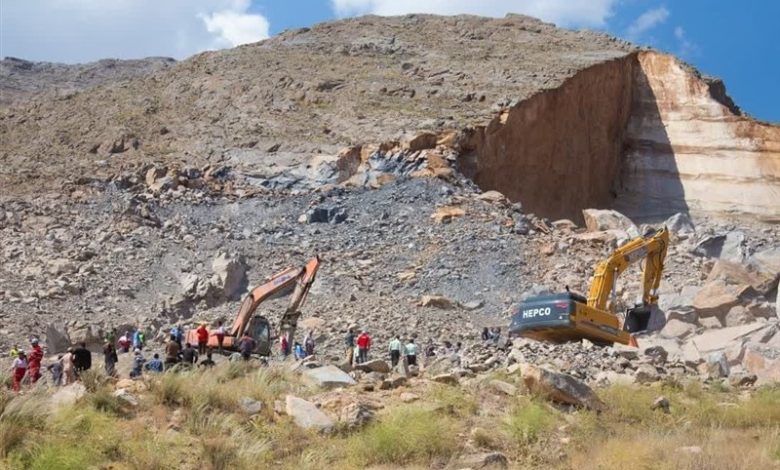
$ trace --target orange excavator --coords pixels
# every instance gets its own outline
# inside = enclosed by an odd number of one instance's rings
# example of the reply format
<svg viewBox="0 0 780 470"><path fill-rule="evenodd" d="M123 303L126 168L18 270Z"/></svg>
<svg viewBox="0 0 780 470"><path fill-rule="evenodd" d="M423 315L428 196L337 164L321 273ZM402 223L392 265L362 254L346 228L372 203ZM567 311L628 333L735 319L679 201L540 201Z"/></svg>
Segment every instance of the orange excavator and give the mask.
<svg viewBox="0 0 780 470"><path fill-rule="evenodd" d="M247 331L255 340L257 345L255 352L260 355L265 356L270 355L273 338L271 334L271 324L266 317L254 314L259 305L266 300L283 297L292 294L290 302L279 323L279 334L288 333L290 338L293 338L301 314L300 309L306 299L320 265L320 258L316 256L300 267L290 267L272 276L266 283L254 288L243 301L231 328L226 332L223 344L223 350L233 351L237 350L239 340ZM218 349L218 342L213 330L209 330L208 348ZM186 342L197 345L197 332L192 328L186 335Z"/></svg>

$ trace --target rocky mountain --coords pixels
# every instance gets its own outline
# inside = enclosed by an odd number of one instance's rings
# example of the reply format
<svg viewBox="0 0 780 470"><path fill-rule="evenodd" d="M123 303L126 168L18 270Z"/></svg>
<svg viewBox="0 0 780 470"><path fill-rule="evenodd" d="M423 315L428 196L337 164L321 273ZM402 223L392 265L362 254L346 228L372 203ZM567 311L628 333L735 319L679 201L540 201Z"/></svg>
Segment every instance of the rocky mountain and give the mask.
<svg viewBox="0 0 780 470"><path fill-rule="evenodd" d="M6 57L0 61L0 106L4 107L29 101L51 99L58 97L65 98L77 92L110 82L116 82L146 75L169 67L175 64L175 59L156 57L137 60L126 60L106 59L91 63L74 65L44 62L34 62L12 57Z"/></svg>
<svg viewBox="0 0 780 470"><path fill-rule="evenodd" d="M20 81L17 71L0 76L0 88L26 90L0 111L0 293L0 349L30 334L44 334L53 350L82 338L96 346L104 330L139 325L162 337L170 323L232 319L244 291L282 268L319 253L325 261L305 310L307 328L317 329L322 344L338 349L343 328L355 323L373 330L380 345L393 334L416 335L430 342L473 340L483 326L506 326L511 308L525 295L564 288L586 291L596 262L651 223L665 222L674 232L661 289L664 320L645 342L647 348L661 347L675 369L694 374L723 358L734 373L760 373L762 381L779 379L777 289L780 266L778 244L779 128L742 116L719 82L705 78L675 58L596 33L564 30L521 15L499 19L411 15L391 18L365 17L321 24L234 49L200 54L185 61L119 65L121 79L98 73L93 80L74 80L71 71L52 83L48 71ZM622 277L617 289L620 307L631 305L638 295L640 272L635 270ZM63 96L36 93L42 83L81 89ZM273 318L284 302L274 301L262 310ZM589 210L619 208L625 215Z"/></svg>

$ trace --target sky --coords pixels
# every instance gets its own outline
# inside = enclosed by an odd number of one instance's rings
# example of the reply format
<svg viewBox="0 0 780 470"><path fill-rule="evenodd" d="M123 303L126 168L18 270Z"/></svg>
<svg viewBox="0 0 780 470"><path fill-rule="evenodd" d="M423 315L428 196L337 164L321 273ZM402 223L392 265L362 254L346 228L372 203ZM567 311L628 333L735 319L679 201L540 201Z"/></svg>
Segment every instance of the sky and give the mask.
<svg viewBox="0 0 780 470"><path fill-rule="evenodd" d="M732 0L350 0L0 0L0 56L69 63L86 62L109 57L128 59L155 56L166 56L182 59L201 51L231 47L264 39L289 29L340 18L365 14L392 15L411 13L468 14L501 17L510 12L528 14L567 28L599 30L677 55L706 74L723 78L730 95L746 113L763 120L780 123L780 29L777 24L780 13L780 0L756 0L741 2Z"/></svg>

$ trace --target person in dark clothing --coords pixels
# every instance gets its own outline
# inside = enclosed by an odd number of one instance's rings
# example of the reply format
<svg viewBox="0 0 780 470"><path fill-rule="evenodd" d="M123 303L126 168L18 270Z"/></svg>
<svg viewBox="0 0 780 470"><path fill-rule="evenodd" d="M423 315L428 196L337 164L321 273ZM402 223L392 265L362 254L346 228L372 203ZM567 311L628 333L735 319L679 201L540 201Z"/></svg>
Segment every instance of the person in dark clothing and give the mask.
<svg viewBox="0 0 780 470"><path fill-rule="evenodd" d="M115 365L118 361L118 356L115 348L112 342L106 342L103 350L104 356L105 371L107 375L111 377L115 375Z"/></svg>
<svg viewBox="0 0 780 470"><path fill-rule="evenodd" d="M166 355L165 360L165 365L166 367L174 365L178 363L179 359L180 349L176 339L175 335L171 335L169 341L166 343L165 350Z"/></svg>
<svg viewBox="0 0 780 470"><path fill-rule="evenodd" d="M56 361L46 367L52 376L52 382L54 386L62 386L63 366L62 361L63 355L59 354Z"/></svg>
<svg viewBox="0 0 780 470"><path fill-rule="evenodd" d="M182 363L188 366L191 366L197 362L198 352L192 347L191 343L186 343L184 348L181 353L182 359Z"/></svg>
<svg viewBox="0 0 780 470"><path fill-rule="evenodd" d="M238 346L242 357L245 360L249 360L253 351L254 351L256 347L256 343L252 336L247 333L246 332L239 342Z"/></svg>
<svg viewBox="0 0 780 470"><path fill-rule="evenodd" d="M159 354L155 353L153 356L153 359L146 363L143 367L150 372L161 373L164 371L164 366L163 362L159 359Z"/></svg>
<svg viewBox="0 0 780 470"><path fill-rule="evenodd" d="M490 335L489 331L487 327L484 327L482 331L481 336L482 341L486 341L490 339Z"/></svg>
<svg viewBox="0 0 780 470"><path fill-rule="evenodd" d="M92 364L92 359L91 352L86 348L86 344L82 342L78 348L73 351L73 358L74 368L77 376L82 372L90 369Z"/></svg>
<svg viewBox="0 0 780 470"><path fill-rule="evenodd" d="M346 348L346 356L347 362L351 365L354 359L354 350L355 346L356 336L353 329L349 328L346 335L344 340Z"/></svg>

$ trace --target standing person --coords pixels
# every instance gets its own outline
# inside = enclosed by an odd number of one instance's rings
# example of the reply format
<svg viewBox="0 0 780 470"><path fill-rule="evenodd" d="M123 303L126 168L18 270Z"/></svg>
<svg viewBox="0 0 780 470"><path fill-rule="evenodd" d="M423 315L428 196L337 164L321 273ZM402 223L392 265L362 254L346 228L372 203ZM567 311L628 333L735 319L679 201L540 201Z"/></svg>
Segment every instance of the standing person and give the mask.
<svg viewBox="0 0 780 470"><path fill-rule="evenodd" d="M62 385L63 369L63 364L62 360L64 355L59 354L56 361L46 367L52 376L52 382L55 387Z"/></svg>
<svg viewBox="0 0 780 470"><path fill-rule="evenodd" d="M355 343L356 339L354 330L351 326L348 330L344 340L347 351L346 352L347 360L349 365L353 365L354 355L354 349L356 345Z"/></svg>
<svg viewBox="0 0 780 470"><path fill-rule="evenodd" d="M182 363L190 367L197 362L198 353L192 346L189 342L185 344L185 348L181 351Z"/></svg>
<svg viewBox="0 0 780 470"><path fill-rule="evenodd" d="M120 352L124 353L128 353L131 345L130 334L129 332L126 332L119 338L118 343L118 347Z"/></svg>
<svg viewBox="0 0 780 470"><path fill-rule="evenodd" d="M104 346L103 350L104 358L105 372L109 377L113 377L115 374L115 366L118 361L118 357L117 352L114 346L113 342L107 341Z"/></svg>
<svg viewBox="0 0 780 470"><path fill-rule="evenodd" d="M182 348L182 344L184 337L184 330L180 324L177 324L172 328L170 332L171 336L175 337L175 341L178 343L180 350L184 348Z"/></svg>
<svg viewBox="0 0 780 470"><path fill-rule="evenodd" d="M112 328L108 333L106 337L106 342L111 343L113 346L116 342L117 337L117 333L116 328Z"/></svg>
<svg viewBox="0 0 780 470"><path fill-rule="evenodd" d="M176 364L179 362L179 358L180 348L176 340L175 335L171 335L169 340L165 346L165 366L171 366Z"/></svg>
<svg viewBox="0 0 780 470"><path fill-rule="evenodd" d="M91 353L86 347L86 345L83 341L78 348L73 351L75 371L77 376L79 376L81 372L91 369L92 358Z"/></svg>
<svg viewBox="0 0 780 470"><path fill-rule="evenodd" d="M314 331L309 331L307 335L305 336L304 341L304 346L305 352L307 356L313 356L315 347L314 335Z"/></svg>
<svg viewBox="0 0 780 470"><path fill-rule="evenodd" d="M357 363L363 363L368 361L368 355L371 345L371 339L368 334L367 330L363 330L357 339L358 355L358 359Z"/></svg>
<svg viewBox="0 0 780 470"><path fill-rule="evenodd" d="M73 349L71 346L67 350L66 354L63 355L62 360L63 371L64 377L64 381L63 385L68 385L75 382L75 369Z"/></svg>
<svg viewBox="0 0 780 470"><path fill-rule="evenodd" d="M290 352L290 349L289 340L286 332L281 335L280 342L280 348L284 359L286 359Z"/></svg>
<svg viewBox="0 0 780 470"><path fill-rule="evenodd" d="M40 369L44 354L43 348L41 347L37 338L33 338L31 341L31 350L28 356L28 368L27 375L29 378L31 383L34 384L41 378Z"/></svg>
<svg viewBox="0 0 780 470"><path fill-rule="evenodd" d="M297 360L301 360L305 358L306 354L301 344L295 341L294 352L295 357Z"/></svg>
<svg viewBox="0 0 780 470"><path fill-rule="evenodd" d="M416 365L417 346L414 342L414 339L410 338L407 343L405 347L405 352L407 360L408 365Z"/></svg>
<svg viewBox="0 0 780 470"><path fill-rule="evenodd" d="M206 353L209 335L209 333L206 327L206 323L201 323L196 331L198 343L198 354L203 355Z"/></svg>
<svg viewBox="0 0 780 470"><path fill-rule="evenodd" d="M164 367L163 363L160 359L158 353L155 353L152 359L144 365L144 368L149 371L157 373L161 373L164 371Z"/></svg>
<svg viewBox="0 0 780 470"><path fill-rule="evenodd" d="M238 346L242 357L245 361L249 360L256 347L256 342L249 333L245 333L240 340Z"/></svg>
<svg viewBox="0 0 780 470"><path fill-rule="evenodd" d="M400 336L396 335L391 341L389 345L390 356L392 367L395 367L398 363L401 356L402 343L400 339Z"/></svg>
<svg viewBox="0 0 780 470"><path fill-rule="evenodd" d="M26 355L24 351L18 350L17 357L13 361L11 369L13 374L12 378L13 380L12 384L12 388L14 392L19 392L21 387L21 383L27 371L28 363Z"/></svg>
<svg viewBox="0 0 780 470"><path fill-rule="evenodd" d="M136 349L143 350L145 340L145 336L139 327L133 334L132 342L133 344L133 348Z"/></svg>
<svg viewBox="0 0 780 470"><path fill-rule="evenodd" d="M140 349L136 348L134 349L133 366L129 374L130 378L137 378L142 376L145 360L142 353Z"/></svg>
<svg viewBox="0 0 780 470"><path fill-rule="evenodd" d="M10 357L13 359L17 358L19 354L20 349L19 349L18 345L13 345L9 353Z"/></svg>
<svg viewBox="0 0 780 470"><path fill-rule="evenodd" d="M223 320L219 320L218 325L214 334L216 336L218 344L218 351L221 353L223 350L223 346L224 340L226 333Z"/></svg>

